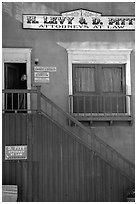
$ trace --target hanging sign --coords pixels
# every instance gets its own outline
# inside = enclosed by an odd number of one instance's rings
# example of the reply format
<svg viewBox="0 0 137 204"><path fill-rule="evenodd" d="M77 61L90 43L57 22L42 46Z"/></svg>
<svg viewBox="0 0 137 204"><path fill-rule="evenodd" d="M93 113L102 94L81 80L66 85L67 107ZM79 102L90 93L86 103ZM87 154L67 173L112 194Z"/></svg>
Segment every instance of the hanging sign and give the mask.
<svg viewBox="0 0 137 204"><path fill-rule="evenodd" d="M5 146L5 160L18 160L27 159L27 145L23 146L25 145L20 145L22 146Z"/></svg>
<svg viewBox="0 0 137 204"><path fill-rule="evenodd" d="M23 15L23 28L28 29L54 29L61 30L59 29L68 30L118 30L135 30L135 17L133 16L103 16L99 13L89 11L81 9L77 10L76 10L69 12L62 13L61 15L44 15L38 14L34 15L34 14Z"/></svg>

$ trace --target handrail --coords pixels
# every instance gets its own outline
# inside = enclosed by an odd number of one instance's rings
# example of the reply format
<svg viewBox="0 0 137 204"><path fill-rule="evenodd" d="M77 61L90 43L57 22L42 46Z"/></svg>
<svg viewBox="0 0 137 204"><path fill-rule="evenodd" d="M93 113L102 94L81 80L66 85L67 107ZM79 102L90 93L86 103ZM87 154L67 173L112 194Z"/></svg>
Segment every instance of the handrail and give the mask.
<svg viewBox="0 0 137 204"><path fill-rule="evenodd" d="M68 131L70 132L71 129L72 134L77 135L77 139L78 138L88 146L90 146L92 150L93 151L102 157L106 162L111 164L115 164L115 167L123 171L123 168L125 173L130 179L134 171L135 165L130 162L114 149L94 134L93 129L93 128L90 130L88 129L81 123L68 113L66 112L57 105L51 100L48 98L42 93L41 94L40 86L36 88L38 89L30 90L12 90L10 89L1 91L5 94L12 93L18 93L18 94L22 93L27 94L25 93L31 94L35 93L36 95L37 107L37 111L42 113L42 112L51 118L59 124ZM74 127L77 126L78 128Z"/></svg>
<svg viewBox="0 0 137 204"><path fill-rule="evenodd" d="M104 95L109 96L127 96L131 97L131 95L130 94L120 93L115 92L113 93L107 92L109 93L105 92L100 94L92 93L88 92L90 93L83 93L79 92L81 93L76 93L72 95L68 95L71 96L91 96L89 95L94 96L106 96Z"/></svg>
<svg viewBox="0 0 137 204"><path fill-rule="evenodd" d="M84 129L85 133L86 131L88 135L89 134L92 132L89 132L87 128L85 128L85 126L81 123L68 113L66 112L58 106L52 101L43 94L41 92L41 97L43 98L49 103L53 106L64 115L67 117L69 117L67 118L76 124L76 125L83 129ZM133 167L135 167L133 163L132 163L121 155L121 154L117 152L117 151L107 144L105 142L95 135L94 136L95 138L108 148L109 148L114 152L118 154L122 159L128 163Z"/></svg>
<svg viewBox="0 0 137 204"><path fill-rule="evenodd" d="M31 106L33 105L30 102L32 96L33 98L34 94L36 98L38 91L38 89L34 88L36 89L6 89L2 90L3 98L2 96L3 102L3 111L12 112L18 113L25 112L30 113L38 110L38 103L37 101L37 106L33 107Z"/></svg>
<svg viewBox="0 0 137 204"><path fill-rule="evenodd" d="M5 89L1 91L3 92L1 93L37 93L37 89L32 90L34 89Z"/></svg>
<svg viewBox="0 0 137 204"><path fill-rule="evenodd" d="M69 103L70 105L69 110L71 114L76 114L79 116L82 114L97 114L98 116L101 114L107 114L109 113L110 115L115 113L118 114L122 114L125 116L131 116L132 112L131 103L132 96L130 94L120 93L106 93L106 92L101 94L89 93L78 93L71 95L69 95Z"/></svg>
<svg viewBox="0 0 137 204"><path fill-rule="evenodd" d="M44 105L45 103L46 105L47 110L45 110L41 109L42 112L51 118L58 123L64 128L68 131L70 132L70 127L71 123L73 123L78 127L80 128L76 128L81 130L77 131L76 130L72 125L71 129L71 133L74 135L78 136L79 139L90 147L92 151L94 151L98 156L102 158L108 163L114 167L118 169L119 169L122 173L124 169L124 174L130 179L134 182L134 173L135 165L130 162L114 149L94 134L92 130L91 131L89 130L77 120L68 113L67 113L58 106L52 101L43 94L41 92L41 99L45 100L44 101ZM57 114L61 114L61 117L56 117L54 113L55 113L55 111L59 113ZM101 146L103 146L103 148L105 151L104 155L103 152L101 150ZM63 118L60 122L59 118ZM65 121L69 120L69 124ZM97 146L98 144L99 148L95 146ZM50 109L51 111L48 110ZM41 101L42 104L42 100Z"/></svg>

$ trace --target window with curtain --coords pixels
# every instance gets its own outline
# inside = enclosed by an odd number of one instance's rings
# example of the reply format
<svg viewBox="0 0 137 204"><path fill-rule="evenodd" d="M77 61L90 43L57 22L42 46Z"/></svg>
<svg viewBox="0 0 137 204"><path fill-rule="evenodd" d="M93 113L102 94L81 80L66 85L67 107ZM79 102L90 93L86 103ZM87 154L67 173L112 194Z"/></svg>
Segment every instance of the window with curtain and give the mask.
<svg viewBox="0 0 137 204"><path fill-rule="evenodd" d="M95 68L91 67L76 67L74 71L75 79L74 78L75 84L75 91L78 92L94 92L95 90Z"/></svg>
<svg viewBox="0 0 137 204"><path fill-rule="evenodd" d="M73 84L73 109L75 112L82 113L94 113L105 113L103 112L112 113L121 112L125 111L126 105L126 100L124 95L126 91L125 90L125 72L124 65L109 64L73 64L73 74L72 78ZM123 94L123 96L120 95Z"/></svg>
<svg viewBox="0 0 137 204"><path fill-rule="evenodd" d="M103 92L121 92L123 88L122 85L123 87L122 72L122 68L116 67L109 67L107 68L103 67L102 70L103 88L102 86Z"/></svg>

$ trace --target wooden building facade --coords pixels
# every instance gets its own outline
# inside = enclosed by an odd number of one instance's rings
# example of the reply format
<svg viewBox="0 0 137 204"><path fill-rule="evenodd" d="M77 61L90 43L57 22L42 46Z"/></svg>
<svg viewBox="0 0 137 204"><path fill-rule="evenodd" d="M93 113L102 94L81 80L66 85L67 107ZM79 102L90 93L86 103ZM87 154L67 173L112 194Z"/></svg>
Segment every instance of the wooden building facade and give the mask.
<svg viewBox="0 0 137 204"><path fill-rule="evenodd" d="M2 90L2 129L3 133L2 138L2 185L18 185L18 201L23 202L63 202L109 202L126 201L127 192L134 184L135 164L134 160L135 130L135 77L135 50L134 3L130 2L54 2L3 2L2 10L3 14L2 29L3 33L2 44L3 63Z"/></svg>

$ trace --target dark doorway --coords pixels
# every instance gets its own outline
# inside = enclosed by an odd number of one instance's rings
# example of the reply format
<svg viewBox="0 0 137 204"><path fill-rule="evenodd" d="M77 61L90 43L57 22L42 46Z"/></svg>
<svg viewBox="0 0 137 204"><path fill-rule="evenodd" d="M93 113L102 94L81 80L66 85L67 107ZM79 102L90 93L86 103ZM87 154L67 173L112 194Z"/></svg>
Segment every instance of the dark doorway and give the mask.
<svg viewBox="0 0 137 204"><path fill-rule="evenodd" d="M26 63L4 63L4 79L5 77L4 83L5 89L10 89L15 90L20 89L27 89L27 85L26 68ZM21 110L27 109L27 94L25 93L9 93L5 94L5 109L9 110L11 111L20 109Z"/></svg>

